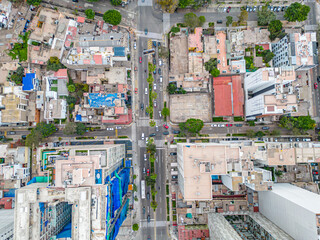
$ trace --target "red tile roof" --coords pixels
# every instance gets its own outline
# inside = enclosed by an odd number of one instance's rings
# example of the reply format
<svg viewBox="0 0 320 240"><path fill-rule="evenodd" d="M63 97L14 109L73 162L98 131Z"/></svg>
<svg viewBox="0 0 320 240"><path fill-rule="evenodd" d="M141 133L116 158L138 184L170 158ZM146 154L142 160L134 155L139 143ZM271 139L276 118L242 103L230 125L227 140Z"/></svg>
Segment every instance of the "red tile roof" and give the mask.
<svg viewBox="0 0 320 240"><path fill-rule="evenodd" d="M241 83L241 78L239 74L235 76L224 76L218 77L213 79L214 92L215 116L243 116L243 112L244 96L243 89Z"/></svg>
<svg viewBox="0 0 320 240"><path fill-rule="evenodd" d="M54 73L54 77L61 78L67 78L68 77L67 73L67 69L59 69L58 71Z"/></svg>
<svg viewBox="0 0 320 240"><path fill-rule="evenodd" d="M190 240L194 239L209 238L210 236L209 229L185 229L185 226L179 226L178 229L178 239L181 240Z"/></svg>
<svg viewBox="0 0 320 240"><path fill-rule="evenodd" d="M83 62L85 64L90 64L90 60L88 59L84 59Z"/></svg>
<svg viewBox="0 0 320 240"><path fill-rule="evenodd" d="M93 58L96 64L102 64L102 55L94 55Z"/></svg>
<svg viewBox="0 0 320 240"><path fill-rule="evenodd" d="M270 50L270 45L268 44L259 44L259 46L262 46L264 50Z"/></svg>
<svg viewBox="0 0 320 240"><path fill-rule="evenodd" d="M77 20L78 23L84 23L85 22L85 18L83 17L78 17Z"/></svg>

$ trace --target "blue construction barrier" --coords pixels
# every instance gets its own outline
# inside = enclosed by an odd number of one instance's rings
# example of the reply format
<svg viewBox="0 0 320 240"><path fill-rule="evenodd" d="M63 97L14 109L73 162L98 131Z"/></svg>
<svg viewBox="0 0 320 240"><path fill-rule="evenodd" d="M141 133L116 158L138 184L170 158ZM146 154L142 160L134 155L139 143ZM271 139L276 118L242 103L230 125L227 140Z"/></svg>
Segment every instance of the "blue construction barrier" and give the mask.
<svg viewBox="0 0 320 240"><path fill-rule="evenodd" d="M15 190L17 189L6 189L5 191L4 189L3 196L6 197L15 197Z"/></svg>
<svg viewBox="0 0 320 240"><path fill-rule="evenodd" d="M126 219L129 205L129 199L127 199L126 203L124 203L125 205L122 210L119 217L116 221L113 231L109 234L109 240L114 240L116 237L122 224L125 219Z"/></svg>
<svg viewBox="0 0 320 240"><path fill-rule="evenodd" d="M58 233L56 237L57 239L62 238L71 238L72 236L72 226L71 222L69 223L64 227L60 233Z"/></svg>

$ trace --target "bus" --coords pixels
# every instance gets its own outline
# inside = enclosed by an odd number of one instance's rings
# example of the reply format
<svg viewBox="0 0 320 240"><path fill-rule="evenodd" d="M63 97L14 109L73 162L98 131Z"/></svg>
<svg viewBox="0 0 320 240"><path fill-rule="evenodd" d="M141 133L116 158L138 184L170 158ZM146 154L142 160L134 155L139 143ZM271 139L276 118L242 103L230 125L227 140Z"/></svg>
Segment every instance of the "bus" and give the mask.
<svg viewBox="0 0 320 240"><path fill-rule="evenodd" d="M145 180L141 180L141 198L144 199L145 199Z"/></svg>

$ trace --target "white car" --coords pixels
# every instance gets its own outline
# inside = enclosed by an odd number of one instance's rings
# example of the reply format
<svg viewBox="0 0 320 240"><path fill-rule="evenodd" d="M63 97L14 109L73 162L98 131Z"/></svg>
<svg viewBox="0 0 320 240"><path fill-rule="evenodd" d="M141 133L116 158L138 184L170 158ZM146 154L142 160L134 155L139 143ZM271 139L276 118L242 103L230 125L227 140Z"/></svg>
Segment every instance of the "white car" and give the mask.
<svg viewBox="0 0 320 240"><path fill-rule="evenodd" d="M162 61L163 60L159 59L159 66L162 66Z"/></svg>
<svg viewBox="0 0 320 240"><path fill-rule="evenodd" d="M220 125L221 127L225 127L225 125L223 124Z"/></svg>
<svg viewBox="0 0 320 240"><path fill-rule="evenodd" d="M142 133L142 137L141 137L143 141L144 139L144 133Z"/></svg>
<svg viewBox="0 0 320 240"><path fill-rule="evenodd" d="M158 126L156 126L156 130L158 133L159 129Z"/></svg>
<svg viewBox="0 0 320 240"><path fill-rule="evenodd" d="M211 124L211 127L217 127L219 125L215 124Z"/></svg>
<svg viewBox="0 0 320 240"><path fill-rule="evenodd" d="M110 128L111 131L115 130L113 129L115 128Z"/></svg>
<svg viewBox="0 0 320 240"><path fill-rule="evenodd" d="M145 88L145 93L147 96L148 92L148 88Z"/></svg>
<svg viewBox="0 0 320 240"><path fill-rule="evenodd" d="M154 84L154 90L156 90L156 84Z"/></svg>
<svg viewBox="0 0 320 240"><path fill-rule="evenodd" d="M160 110L159 112L159 117L161 118L162 117L161 112Z"/></svg>
<svg viewBox="0 0 320 240"><path fill-rule="evenodd" d="M163 79L161 75L159 80L161 84Z"/></svg>
<svg viewBox="0 0 320 240"><path fill-rule="evenodd" d="M156 109L157 105L156 101L154 101L154 102L154 106Z"/></svg>
<svg viewBox="0 0 320 240"><path fill-rule="evenodd" d="M121 129L122 127L121 126L117 126L116 129Z"/></svg>
<svg viewBox="0 0 320 240"><path fill-rule="evenodd" d="M134 42L134 49L136 49L137 45L136 46L136 42Z"/></svg>
<svg viewBox="0 0 320 240"><path fill-rule="evenodd" d="M147 136L146 139L146 145L148 142L149 138Z"/></svg>
<svg viewBox="0 0 320 240"><path fill-rule="evenodd" d="M144 160L147 161L147 154L144 154Z"/></svg>

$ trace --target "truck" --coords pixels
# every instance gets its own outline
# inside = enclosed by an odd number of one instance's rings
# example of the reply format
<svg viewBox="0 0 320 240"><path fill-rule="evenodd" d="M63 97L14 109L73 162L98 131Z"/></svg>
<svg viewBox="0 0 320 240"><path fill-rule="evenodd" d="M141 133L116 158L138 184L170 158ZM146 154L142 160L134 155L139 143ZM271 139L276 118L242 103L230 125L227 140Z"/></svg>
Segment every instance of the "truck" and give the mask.
<svg viewBox="0 0 320 240"><path fill-rule="evenodd" d="M145 199L145 180L141 180L141 198L144 199Z"/></svg>

